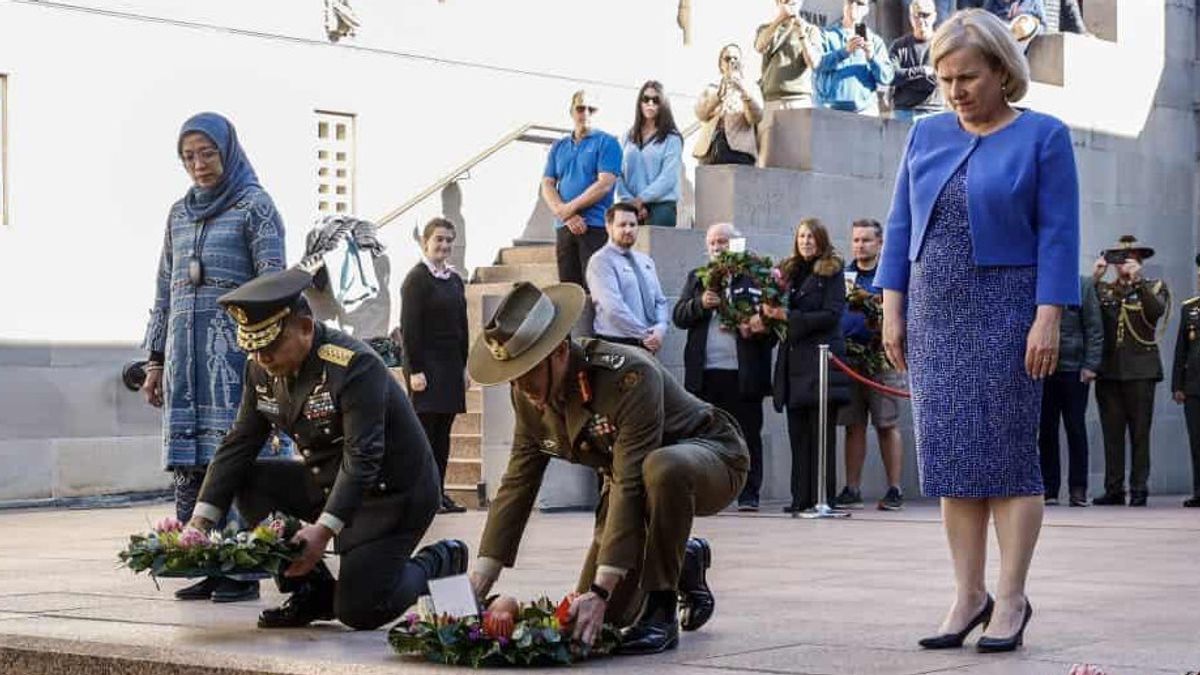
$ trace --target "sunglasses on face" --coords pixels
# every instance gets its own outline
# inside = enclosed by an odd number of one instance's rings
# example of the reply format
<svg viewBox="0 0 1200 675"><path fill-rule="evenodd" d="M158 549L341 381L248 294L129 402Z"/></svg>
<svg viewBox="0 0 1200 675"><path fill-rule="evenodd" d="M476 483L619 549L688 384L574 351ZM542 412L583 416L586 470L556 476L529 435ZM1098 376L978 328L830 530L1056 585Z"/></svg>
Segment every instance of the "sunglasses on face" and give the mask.
<svg viewBox="0 0 1200 675"><path fill-rule="evenodd" d="M594 114L597 110L597 108L589 106L575 106L574 111L577 113L582 113L586 112L590 114Z"/></svg>
<svg viewBox="0 0 1200 675"><path fill-rule="evenodd" d="M643 95L641 98L641 102L645 104L650 104L659 105L661 101L660 97L656 96L648 95Z"/></svg>
<svg viewBox="0 0 1200 675"><path fill-rule="evenodd" d="M925 20L929 20L933 18L936 14L929 12L919 12L915 15L920 19Z"/></svg>

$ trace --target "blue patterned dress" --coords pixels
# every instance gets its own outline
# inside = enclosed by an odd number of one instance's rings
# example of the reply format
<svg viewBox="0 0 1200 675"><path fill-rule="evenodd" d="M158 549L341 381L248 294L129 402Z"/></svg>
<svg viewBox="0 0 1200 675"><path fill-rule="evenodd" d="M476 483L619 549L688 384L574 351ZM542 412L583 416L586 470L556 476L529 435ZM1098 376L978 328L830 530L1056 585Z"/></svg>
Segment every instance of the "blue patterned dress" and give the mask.
<svg viewBox="0 0 1200 675"><path fill-rule="evenodd" d="M144 349L165 353L164 402L164 468L173 469L208 465L227 430L232 426L240 401L246 356L236 345L234 322L216 303L217 298L260 274L285 267L283 222L270 197L260 187L248 187L231 208L205 221L202 243L200 228L188 216L182 199L171 208L158 270L156 295L145 337ZM197 288L189 282L188 261L199 246L205 277L205 283Z"/></svg>
<svg viewBox="0 0 1200 675"><path fill-rule="evenodd" d="M908 338L907 359L911 375L912 403L921 486L925 496L977 498L1044 494L1036 439L1041 405L1042 384L1026 375L1024 364L1027 335L1036 314L1036 267L976 267L968 223L966 162L946 184L933 209L924 244L917 260L912 263L907 312Z"/></svg>

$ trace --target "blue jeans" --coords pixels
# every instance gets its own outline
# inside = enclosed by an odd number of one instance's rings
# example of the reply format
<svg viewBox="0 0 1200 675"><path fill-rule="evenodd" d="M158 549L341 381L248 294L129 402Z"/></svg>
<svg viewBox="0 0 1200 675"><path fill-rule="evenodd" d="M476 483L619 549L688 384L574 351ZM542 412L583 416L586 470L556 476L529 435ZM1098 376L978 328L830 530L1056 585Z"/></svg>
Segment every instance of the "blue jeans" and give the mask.
<svg viewBox="0 0 1200 675"><path fill-rule="evenodd" d="M1068 485L1071 490L1085 491L1087 487L1088 455L1088 443L1085 419L1090 385L1080 381L1080 370L1055 372L1045 379L1038 441L1046 496L1057 498L1061 485L1061 474L1059 432L1060 418L1065 429L1068 449Z"/></svg>

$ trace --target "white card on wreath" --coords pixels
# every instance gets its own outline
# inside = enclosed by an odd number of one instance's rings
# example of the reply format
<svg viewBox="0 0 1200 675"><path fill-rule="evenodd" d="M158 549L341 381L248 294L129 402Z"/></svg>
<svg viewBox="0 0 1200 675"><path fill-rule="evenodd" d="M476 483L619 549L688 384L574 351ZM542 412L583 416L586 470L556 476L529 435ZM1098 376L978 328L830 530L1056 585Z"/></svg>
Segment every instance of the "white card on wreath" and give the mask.
<svg viewBox="0 0 1200 675"><path fill-rule="evenodd" d="M477 602L468 576L464 574L455 576L429 580L428 585L435 612L439 616L444 614L457 618L475 616L479 614Z"/></svg>
<svg viewBox="0 0 1200 675"><path fill-rule="evenodd" d="M735 253L746 253L746 237L736 237L729 240L729 251Z"/></svg>

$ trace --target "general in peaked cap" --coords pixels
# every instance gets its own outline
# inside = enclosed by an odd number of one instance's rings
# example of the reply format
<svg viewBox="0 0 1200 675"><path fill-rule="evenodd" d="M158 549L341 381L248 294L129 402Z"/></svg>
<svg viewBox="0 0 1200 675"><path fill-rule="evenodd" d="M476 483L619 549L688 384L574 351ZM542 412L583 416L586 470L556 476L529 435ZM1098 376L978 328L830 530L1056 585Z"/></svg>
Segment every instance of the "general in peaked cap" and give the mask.
<svg viewBox="0 0 1200 675"><path fill-rule="evenodd" d="M237 344L244 351L251 352L266 348L281 334L284 322L296 309L306 303L302 296L303 291L312 285L313 275L295 267L257 277L219 298L217 302L225 309L237 325Z"/></svg>

